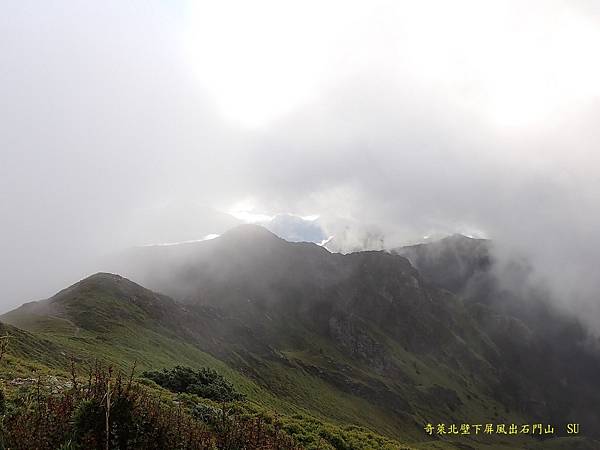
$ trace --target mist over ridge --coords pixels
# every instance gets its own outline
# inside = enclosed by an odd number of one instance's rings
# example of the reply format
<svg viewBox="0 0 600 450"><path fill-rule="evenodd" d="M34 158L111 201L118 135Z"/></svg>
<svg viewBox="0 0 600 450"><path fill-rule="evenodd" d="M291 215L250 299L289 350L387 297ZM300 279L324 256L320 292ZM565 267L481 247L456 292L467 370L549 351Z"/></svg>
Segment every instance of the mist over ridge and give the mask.
<svg viewBox="0 0 600 450"><path fill-rule="evenodd" d="M599 283L595 267L600 257L598 199L600 190L598 65L590 50L598 47L598 17L587 2L496 2L484 9L478 1L460 1L451 8L439 1L364 4L329 4L317 15L309 13L317 6L309 2L302 11L261 2L246 11L247 23L260 23L264 34L255 34L240 20L233 21L248 40L229 39L213 24L233 19L226 8L152 2L143 8L111 1L96 6L16 3L5 6L0 32L6 70L0 76L1 204L2 208L0 278L4 290L0 304L5 310L29 300L43 298L102 267L101 258L136 245L204 239L255 217L290 213L302 217L318 215L322 240L335 236L329 248L345 251L367 248L392 248L419 240L424 236L458 233L488 237L502 246L498 256L520 254L530 262L532 279L545 285L559 304L590 322L597 322ZM231 57L225 61L208 42L220 42ZM300 39L299 28L311 25L315 33ZM266 11L278 20L262 23ZM245 221L229 214L245 210Z"/></svg>

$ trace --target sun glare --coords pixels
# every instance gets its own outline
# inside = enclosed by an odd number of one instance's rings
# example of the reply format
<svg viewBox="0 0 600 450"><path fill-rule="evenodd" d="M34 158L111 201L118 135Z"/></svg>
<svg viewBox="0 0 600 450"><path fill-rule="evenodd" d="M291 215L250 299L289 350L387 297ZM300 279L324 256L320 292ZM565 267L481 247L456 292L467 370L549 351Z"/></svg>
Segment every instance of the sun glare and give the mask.
<svg viewBox="0 0 600 450"><path fill-rule="evenodd" d="M568 108L577 107L600 93L600 59L594 56L600 43L600 33L594 21L569 9L547 12L543 2L532 2L528 8L519 8L520 2L482 2L473 0L406 2L350 2L328 1L284 2L273 0L259 0L254 2L234 1L210 2L190 2L187 9L184 43L186 57L202 89L212 96L223 117L243 127L254 128L264 126L299 107L319 100L325 88L367 69L401 85L417 81L426 89L441 89L453 101L465 104L501 128L536 126Z"/></svg>
<svg viewBox="0 0 600 450"><path fill-rule="evenodd" d="M261 0L254 2L236 2L228 1L191 3L188 12L188 24L185 35L185 51L193 69L201 84L209 89L224 117L246 127L255 128L265 124L296 107L313 99L326 66L328 39L327 19L332 18L312 14L316 9L316 2L291 3L268 0Z"/></svg>

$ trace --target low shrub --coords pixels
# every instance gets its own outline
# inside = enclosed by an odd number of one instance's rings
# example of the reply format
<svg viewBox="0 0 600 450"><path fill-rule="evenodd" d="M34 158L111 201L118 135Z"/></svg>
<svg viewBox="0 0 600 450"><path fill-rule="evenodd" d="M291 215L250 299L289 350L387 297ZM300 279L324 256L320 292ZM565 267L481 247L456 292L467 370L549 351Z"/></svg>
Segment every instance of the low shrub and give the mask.
<svg viewBox="0 0 600 450"><path fill-rule="evenodd" d="M176 393L186 393L198 395L197 396L221 402L227 402L244 400L245 396L237 392L231 383L228 382L224 377L214 370L209 368L204 368L197 370L187 367L181 366L177 366L171 369L164 369L160 371L148 371L143 373L142 376L151 380L164 388Z"/></svg>

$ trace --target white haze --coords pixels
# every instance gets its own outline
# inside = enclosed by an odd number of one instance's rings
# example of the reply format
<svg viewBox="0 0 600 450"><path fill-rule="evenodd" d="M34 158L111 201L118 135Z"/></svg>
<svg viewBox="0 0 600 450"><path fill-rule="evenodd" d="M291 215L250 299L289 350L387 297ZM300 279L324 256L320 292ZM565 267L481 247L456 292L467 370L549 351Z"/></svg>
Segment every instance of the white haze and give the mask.
<svg viewBox="0 0 600 450"><path fill-rule="evenodd" d="M47 295L102 267L97 260L128 246L194 240L223 231L250 217L272 217L279 213L318 217L325 236L336 235L340 247L365 244L393 246L425 235L458 232L489 236L510 250L526 254L562 305L599 324L597 263L600 259L600 82L600 13L594 1L424 1L314 2L151 2L5 1L0 8L0 276L2 309Z"/></svg>

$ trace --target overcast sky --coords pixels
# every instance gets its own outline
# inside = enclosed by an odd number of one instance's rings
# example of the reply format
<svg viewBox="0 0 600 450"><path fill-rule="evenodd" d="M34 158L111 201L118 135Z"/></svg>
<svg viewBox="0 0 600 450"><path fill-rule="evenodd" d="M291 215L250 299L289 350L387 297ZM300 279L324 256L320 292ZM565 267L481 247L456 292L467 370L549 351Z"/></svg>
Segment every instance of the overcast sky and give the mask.
<svg viewBox="0 0 600 450"><path fill-rule="evenodd" d="M0 8L0 309L44 297L100 268L98 259L128 246L199 239L245 221L266 221L280 212L318 220L322 236L339 235L356 244L364 233L383 236L388 247L430 234L458 232L490 237L527 255L564 304L583 311L595 304L599 292L600 230L600 4L595 1L337 1L101 2L8 0Z"/></svg>

